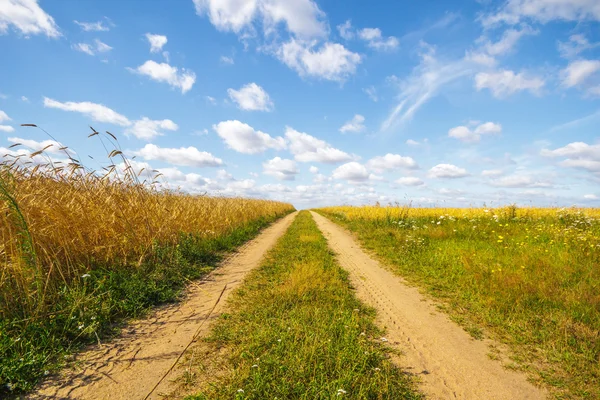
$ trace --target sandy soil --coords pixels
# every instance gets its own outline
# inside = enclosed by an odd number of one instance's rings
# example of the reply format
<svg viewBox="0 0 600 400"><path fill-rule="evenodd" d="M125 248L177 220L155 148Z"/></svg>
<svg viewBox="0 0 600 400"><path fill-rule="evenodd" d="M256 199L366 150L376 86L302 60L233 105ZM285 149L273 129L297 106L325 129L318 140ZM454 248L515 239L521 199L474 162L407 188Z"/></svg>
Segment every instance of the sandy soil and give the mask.
<svg viewBox="0 0 600 400"><path fill-rule="evenodd" d="M379 326L386 326L386 340L402 352L401 367L421 378L421 389L430 399L545 399L548 393L530 383L523 374L503 368L502 363L489 359L490 345L498 345L489 340L475 340L459 326L442 313L415 288L407 286L402 279L386 269L363 251L349 232L318 214L311 213L324 234L342 267L349 271L354 286L360 299L377 310Z"/></svg>
<svg viewBox="0 0 600 400"><path fill-rule="evenodd" d="M177 304L159 308L150 318L134 322L125 328L123 334L117 339L105 344L95 346L79 354L73 366L63 371L60 375L43 383L37 392L30 395L29 399L118 399L129 400L162 398L161 394L169 393L175 386L173 382L183 372L176 365L190 345L209 331L211 321L219 315L227 297L242 281L248 272L259 265L265 254L285 232L295 217L294 213L268 227L256 238L245 245L205 279L191 284L185 300Z"/></svg>

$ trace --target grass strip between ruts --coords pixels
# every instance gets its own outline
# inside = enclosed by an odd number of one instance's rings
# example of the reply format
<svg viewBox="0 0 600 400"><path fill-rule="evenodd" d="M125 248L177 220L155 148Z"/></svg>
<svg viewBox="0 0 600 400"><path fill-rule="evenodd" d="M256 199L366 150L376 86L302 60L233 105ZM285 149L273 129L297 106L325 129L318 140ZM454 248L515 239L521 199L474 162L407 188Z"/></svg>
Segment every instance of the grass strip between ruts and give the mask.
<svg viewBox="0 0 600 400"><path fill-rule="evenodd" d="M375 399L414 399L422 397L415 389L413 379L390 362L391 351L382 339L382 333L374 323L375 311L360 302L355 296L349 282L347 273L337 264L322 235L308 212L301 212L285 235L269 253L260 268L251 273L242 287L230 297L228 308L230 312L222 315L213 328L209 337L200 343L188 359L187 384L201 392L188 399L313 399L346 398Z"/></svg>

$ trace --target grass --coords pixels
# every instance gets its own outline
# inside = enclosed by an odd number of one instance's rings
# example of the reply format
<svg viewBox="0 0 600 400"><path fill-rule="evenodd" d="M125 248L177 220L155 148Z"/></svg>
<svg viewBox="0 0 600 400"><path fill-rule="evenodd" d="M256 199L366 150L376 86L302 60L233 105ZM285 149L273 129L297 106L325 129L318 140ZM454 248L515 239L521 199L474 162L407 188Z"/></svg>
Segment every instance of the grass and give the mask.
<svg viewBox="0 0 600 400"><path fill-rule="evenodd" d="M270 252L260 268L252 273L241 288L234 293L229 301L229 313L222 315L207 338L194 350L187 373L188 385L201 392L187 399L319 399L342 398L371 399L416 399L421 397L414 389L411 378L393 365L390 360L391 352L380 339L383 333L374 325L374 311L357 300L349 284L347 273L338 266L323 237L308 212L301 212L286 234Z"/></svg>
<svg viewBox="0 0 600 400"><path fill-rule="evenodd" d="M115 148L107 153L108 163L101 171L89 170L78 161L75 154L53 140L44 151L14 150L0 166L0 367L0 394L31 389L40 378L64 364L64 356L85 344L113 333L116 323L126 318L140 316L152 305L176 300L187 281L198 278L216 266L221 257L258 233L264 226L293 210L291 205L273 201L191 195L163 187L156 176L144 181L150 172L136 170L136 164L121 153L113 134L102 135L94 130L92 136L100 137L106 146L112 144Z"/></svg>
<svg viewBox="0 0 600 400"><path fill-rule="evenodd" d="M600 399L600 229L599 210L541 209L519 209L514 206L502 209L415 209L395 207L333 207L317 211L355 232L362 244L382 259L393 271L425 289L443 302L447 311L476 338L487 334L509 345L512 351L512 367L528 371L534 378L551 386L556 398Z"/></svg>

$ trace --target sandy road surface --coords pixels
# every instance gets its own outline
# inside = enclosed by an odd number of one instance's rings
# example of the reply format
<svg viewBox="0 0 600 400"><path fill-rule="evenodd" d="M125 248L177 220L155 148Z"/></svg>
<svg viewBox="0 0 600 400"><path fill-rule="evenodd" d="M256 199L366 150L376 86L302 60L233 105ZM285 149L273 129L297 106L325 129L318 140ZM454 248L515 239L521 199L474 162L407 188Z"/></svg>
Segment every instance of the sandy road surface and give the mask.
<svg viewBox="0 0 600 400"><path fill-rule="evenodd" d="M460 327L439 311L414 288L405 285L402 279L387 270L363 251L351 235L344 229L318 214L312 213L318 226L324 234L342 267L349 271L353 283L361 300L377 309L380 326L385 325L387 330L386 339L404 353L401 366L420 376L422 381L421 388L428 398L435 399L545 399L546 392L529 383L523 374L502 368L500 362L492 360L487 356L491 342L474 340Z"/></svg>
<svg viewBox="0 0 600 400"><path fill-rule="evenodd" d="M78 356L79 366L66 370L58 377L43 384L37 392L30 395L29 399L83 399L114 400L159 399L161 393L169 393L172 388L172 382L180 372L175 368L171 369L190 343L208 332L210 321L219 315L229 293L240 284L248 272L259 265L266 253L286 231L295 217L295 212L278 221L266 229L256 238L248 243L203 280L191 285L185 300L178 304L160 308L148 319L138 321L127 327L121 337L109 343L96 346Z"/></svg>

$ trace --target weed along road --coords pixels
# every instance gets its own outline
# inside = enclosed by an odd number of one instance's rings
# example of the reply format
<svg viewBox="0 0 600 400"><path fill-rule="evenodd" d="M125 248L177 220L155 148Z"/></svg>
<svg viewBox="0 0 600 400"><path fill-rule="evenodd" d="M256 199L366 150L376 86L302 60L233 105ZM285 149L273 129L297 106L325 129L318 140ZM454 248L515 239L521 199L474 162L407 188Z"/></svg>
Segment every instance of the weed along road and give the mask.
<svg viewBox="0 0 600 400"><path fill-rule="evenodd" d="M525 375L504 368L500 362L492 360L488 357L490 341L475 340L459 326L441 313L414 288L406 286L399 277L393 274L364 252L348 232L314 211L312 215L338 258L339 264L350 273L350 277L360 299L377 310L379 324L388 331L385 339L403 353L400 362L400 366L419 376L422 383L420 388L429 399L544 399L547 393L528 382Z"/></svg>
<svg viewBox="0 0 600 400"><path fill-rule="evenodd" d="M125 335L110 343L96 346L78 356L80 362L75 369L68 369L56 380L47 381L36 393L29 395L30 399L125 399L129 400L162 398L161 394L169 393L171 384L180 372L176 366L186 349L209 330L211 320L219 315L229 294L241 283L248 272L259 265L265 254L287 230L296 216L296 212L276 222L247 244L198 284L192 284L185 300L178 304L160 309L152 317L129 326Z"/></svg>

